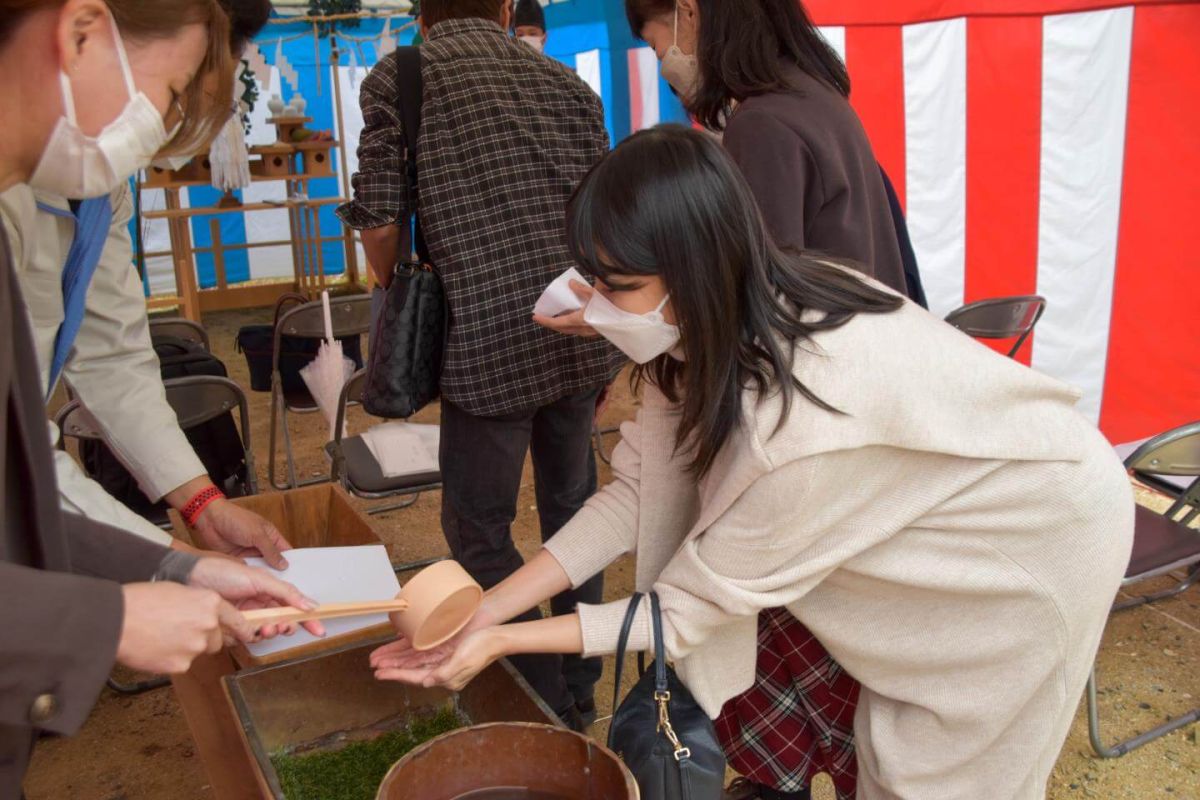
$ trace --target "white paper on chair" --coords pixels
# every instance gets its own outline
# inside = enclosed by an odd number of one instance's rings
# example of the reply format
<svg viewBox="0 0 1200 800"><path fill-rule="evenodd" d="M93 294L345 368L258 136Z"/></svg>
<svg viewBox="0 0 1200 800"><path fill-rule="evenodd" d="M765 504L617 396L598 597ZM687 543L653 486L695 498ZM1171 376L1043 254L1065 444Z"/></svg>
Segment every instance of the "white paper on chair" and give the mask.
<svg viewBox="0 0 1200 800"><path fill-rule="evenodd" d="M534 313L543 316L552 317L582 309L584 304L571 288L569 284L573 281L589 286L587 281L573 266L557 278L550 284L539 298L534 308Z"/></svg>
<svg viewBox="0 0 1200 800"><path fill-rule="evenodd" d="M374 426L361 435L378 464L384 476L390 478L436 471L439 467L440 426L400 422L393 422Z"/></svg>
<svg viewBox="0 0 1200 800"><path fill-rule="evenodd" d="M400 588L385 547L380 545L342 547L302 548L285 551L290 567L284 571L273 570L260 558L245 558L246 564L263 568L298 587L301 592L321 604L328 603L391 600L398 594ZM272 639L247 645L248 650L257 658L309 644L320 640L300 627L293 636L278 636ZM386 613L326 620L324 624L328 638L375 626L388 621Z"/></svg>

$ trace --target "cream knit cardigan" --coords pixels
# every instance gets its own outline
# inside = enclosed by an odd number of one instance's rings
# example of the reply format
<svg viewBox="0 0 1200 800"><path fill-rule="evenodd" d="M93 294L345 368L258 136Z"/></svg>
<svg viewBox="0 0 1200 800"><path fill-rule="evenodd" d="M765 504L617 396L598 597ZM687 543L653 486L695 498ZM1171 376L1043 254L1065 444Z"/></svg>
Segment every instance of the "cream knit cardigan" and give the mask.
<svg viewBox="0 0 1200 800"><path fill-rule="evenodd" d="M991 351L910 303L893 314L858 316L842 328L821 334L797 357L795 374L844 415L833 415L800 398L777 430L784 407L779 396L745 397L744 423L719 454L709 474L697 483L674 452L678 412L650 388L635 422L626 423L613 458L614 478L546 546L577 586L623 554L637 553L637 590L657 589L662 599L667 650L684 681L710 716L754 683L757 612L786 606L863 686L855 722L859 768L859 798L994 799L1044 797L1046 782L1068 730L1131 549L1133 494L1122 466L1094 426L1075 411L1076 392ZM579 608L586 654L613 653L627 600ZM632 649L647 649L650 621L641 613L631 640Z"/></svg>

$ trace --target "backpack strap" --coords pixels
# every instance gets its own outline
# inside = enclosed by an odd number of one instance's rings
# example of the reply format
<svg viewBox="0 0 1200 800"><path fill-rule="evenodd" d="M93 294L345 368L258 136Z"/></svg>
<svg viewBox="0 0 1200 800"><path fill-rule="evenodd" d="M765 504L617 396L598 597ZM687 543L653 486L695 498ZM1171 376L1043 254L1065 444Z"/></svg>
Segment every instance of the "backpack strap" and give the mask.
<svg viewBox="0 0 1200 800"><path fill-rule="evenodd" d="M413 241L418 258L424 265L431 262L423 236L418 209L418 191L417 150L422 115L423 93L423 82L420 46L405 46L396 49L399 110L405 146L404 155L408 202L413 228Z"/></svg>

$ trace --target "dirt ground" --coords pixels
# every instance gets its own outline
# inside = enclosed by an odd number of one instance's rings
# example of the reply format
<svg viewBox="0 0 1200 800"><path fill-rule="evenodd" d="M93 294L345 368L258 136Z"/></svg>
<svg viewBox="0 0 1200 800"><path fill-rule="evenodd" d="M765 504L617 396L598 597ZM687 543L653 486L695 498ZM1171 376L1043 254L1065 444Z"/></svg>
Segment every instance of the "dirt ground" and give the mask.
<svg viewBox="0 0 1200 800"><path fill-rule="evenodd" d="M134 697L123 697L105 689L92 716L78 736L68 739L45 739L38 745L26 786L29 800L206 800L213 797L204 768L193 747L184 718L169 687ZM1200 591L1194 590L1178 598L1116 615L1109 624L1100 655L1101 716L1107 740L1123 738L1200 705ZM1181 730L1114 761L1096 758L1089 747L1085 710L1082 704L1052 777L1048 797L1058 800L1081 798L1200 798L1200 752L1196 726ZM431 492L411 508L373 517L381 536L391 549L393 560L413 560L446 552L439 525L439 495ZM234 350L235 335L240 325L270 321L269 310L212 313L205 318L215 352L224 360L234 380L249 386L245 358ZM294 420L294 438L302 475L313 476L328 472L320 448L327 428L315 415ZM532 477L527 464L513 533L522 552L532 555L539 543ZM265 492L269 425L269 394L251 393L252 432L260 485ZM632 564L622 561L606 572L606 595L613 600L627 595L633 584ZM605 424L614 424L633 415L636 403L620 380ZM610 662L597 695L601 715L609 713L612 673ZM817 782L817 800L832 800L833 792L825 782ZM1138 499L1154 507L1162 498L1140 489ZM437 408L425 410L415 421L437 422ZM607 730L603 718L591 733L602 740ZM351 429L365 419L357 409L351 415ZM609 480L608 468L601 464L601 483Z"/></svg>

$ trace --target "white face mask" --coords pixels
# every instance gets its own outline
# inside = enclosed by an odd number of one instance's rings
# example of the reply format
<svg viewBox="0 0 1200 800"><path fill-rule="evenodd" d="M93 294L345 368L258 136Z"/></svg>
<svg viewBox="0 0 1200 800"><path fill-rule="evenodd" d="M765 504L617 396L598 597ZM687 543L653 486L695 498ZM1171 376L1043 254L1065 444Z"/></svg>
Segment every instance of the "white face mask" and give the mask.
<svg viewBox="0 0 1200 800"><path fill-rule="evenodd" d="M677 5L675 10L674 25L674 40L661 62L660 68L662 76L675 90L686 104L694 97L699 84L699 76L698 59L696 55L685 55L678 46L678 32L679 10Z"/></svg>
<svg viewBox="0 0 1200 800"><path fill-rule="evenodd" d="M34 188L72 199L84 199L108 194L140 169L148 165L159 150L169 139L161 114L145 94L136 89L122 40L114 20L109 17L129 99L122 112L95 137L85 135L77 125L75 104L69 78L60 72L65 115L59 119L29 184Z"/></svg>
<svg viewBox="0 0 1200 800"><path fill-rule="evenodd" d="M544 53L544 43L541 36L524 35L518 37L522 42L539 53Z"/></svg>
<svg viewBox="0 0 1200 800"><path fill-rule="evenodd" d="M681 338L678 326L667 323L661 313L669 299L668 294L653 312L639 315L620 309L597 290L592 296L584 312L584 321L638 364L644 364L675 348Z"/></svg>

